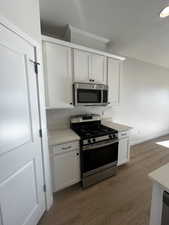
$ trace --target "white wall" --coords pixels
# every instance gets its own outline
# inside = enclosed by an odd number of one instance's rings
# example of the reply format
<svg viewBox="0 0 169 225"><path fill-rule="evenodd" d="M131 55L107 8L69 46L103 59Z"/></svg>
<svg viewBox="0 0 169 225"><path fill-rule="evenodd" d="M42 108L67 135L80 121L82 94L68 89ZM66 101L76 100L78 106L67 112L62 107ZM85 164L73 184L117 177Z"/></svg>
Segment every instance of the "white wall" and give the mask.
<svg viewBox="0 0 169 225"><path fill-rule="evenodd" d="M40 28L40 19L39 4L39 0L0 0L0 14L5 17L14 24L19 27L22 31L27 33L28 34L34 39L38 41L40 41L40 33L41 35Z"/></svg>
<svg viewBox="0 0 169 225"><path fill-rule="evenodd" d="M121 78L121 102L120 107L112 110L113 119L118 122L125 123L133 127L132 136L132 142L137 143L169 132L169 70L158 66L146 63L136 60L132 59L128 59L124 64L124 72Z"/></svg>
<svg viewBox="0 0 169 225"><path fill-rule="evenodd" d="M143 62L133 59L127 59L124 64L124 72L121 76L121 90L120 97L121 101L120 106L116 107L110 108L105 112L104 117L112 117L114 121L132 126L134 128L131 133L131 142L134 144L158 136L169 133L169 70L158 66ZM53 129L54 128L66 127L69 125L68 120L69 116L87 111L96 113L100 113L106 108L84 108L79 109L75 109L69 110L55 110L47 112L48 122L48 127Z"/></svg>

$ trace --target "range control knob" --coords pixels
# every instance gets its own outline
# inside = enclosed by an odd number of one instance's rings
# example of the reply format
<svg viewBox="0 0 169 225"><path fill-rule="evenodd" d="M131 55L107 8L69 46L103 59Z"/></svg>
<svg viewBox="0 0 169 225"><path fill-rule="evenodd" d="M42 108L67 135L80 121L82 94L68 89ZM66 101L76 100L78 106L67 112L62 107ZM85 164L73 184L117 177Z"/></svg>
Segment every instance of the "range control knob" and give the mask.
<svg viewBox="0 0 169 225"><path fill-rule="evenodd" d="M90 138L89 140L88 138L88 144L92 143L91 142Z"/></svg>
<svg viewBox="0 0 169 225"><path fill-rule="evenodd" d="M93 143L97 142L96 141L94 137L93 139Z"/></svg>

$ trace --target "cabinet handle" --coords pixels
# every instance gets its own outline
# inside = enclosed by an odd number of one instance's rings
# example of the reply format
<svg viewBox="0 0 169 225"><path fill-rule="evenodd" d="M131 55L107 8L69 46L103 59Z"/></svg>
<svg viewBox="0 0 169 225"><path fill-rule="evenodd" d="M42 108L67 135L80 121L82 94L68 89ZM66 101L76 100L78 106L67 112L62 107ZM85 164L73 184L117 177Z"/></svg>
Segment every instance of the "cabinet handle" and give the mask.
<svg viewBox="0 0 169 225"><path fill-rule="evenodd" d="M63 150L66 150L71 148L71 146L67 146L69 147L62 147Z"/></svg>
<svg viewBox="0 0 169 225"><path fill-rule="evenodd" d="M74 103L70 102L70 106L71 105Z"/></svg>
<svg viewBox="0 0 169 225"><path fill-rule="evenodd" d="M123 136L127 135L127 133L121 133L121 136Z"/></svg>
<svg viewBox="0 0 169 225"><path fill-rule="evenodd" d="M94 82L96 80L90 79L89 80L90 82Z"/></svg>
<svg viewBox="0 0 169 225"><path fill-rule="evenodd" d="M77 156L79 156L79 153L76 153Z"/></svg>

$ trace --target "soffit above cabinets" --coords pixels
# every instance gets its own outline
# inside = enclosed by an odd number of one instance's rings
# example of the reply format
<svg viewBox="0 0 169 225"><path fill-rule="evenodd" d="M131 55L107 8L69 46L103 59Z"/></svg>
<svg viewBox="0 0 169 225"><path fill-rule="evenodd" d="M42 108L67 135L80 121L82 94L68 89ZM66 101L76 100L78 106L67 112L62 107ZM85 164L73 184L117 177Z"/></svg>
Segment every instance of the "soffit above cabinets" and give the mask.
<svg viewBox="0 0 169 225"><path fill-rule="evenodd" d="M66 46L71 48L83 50L88 52L109 57L119 60L124 61L126 58L122 56L117 55L108 53L108 52L101 51L94 49L83 46L68 42L58 39L57 39L50 37L42 35L42 41L45 41L61 45Z"/></svg>

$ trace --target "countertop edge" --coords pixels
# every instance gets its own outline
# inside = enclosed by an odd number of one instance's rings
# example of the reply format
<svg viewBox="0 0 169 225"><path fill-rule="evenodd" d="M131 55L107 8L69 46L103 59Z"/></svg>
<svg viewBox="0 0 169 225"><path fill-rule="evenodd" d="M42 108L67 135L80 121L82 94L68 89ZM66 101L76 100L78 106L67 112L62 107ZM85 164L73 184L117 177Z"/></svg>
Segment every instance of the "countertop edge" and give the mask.
<svg viewBox="0 0 169 225"><path fill-rule="evenodd" d="M104 125L107 126L108 126L114 129L115 129L120 132L127 131L133 129L133 128L123 124L118 123L104 119L100 122Z"/></svg>
<svg viewBox="0 0 169 225"><path fill-rule="evenodd" d="M168 163L164 165L159 168L155 169L155 170L148 174L148 177L153 181L151 182L157 183L162 187L164 188L162 189L166 189L169 190L169 181L168 183L164 182L168 179L169 163Z"/></svg>
<svg viewBox="0 0 169 225"><path fill-rule="evenodd" d="M81 139L76 138L78 139L71 139L64 141L57 142L53 143L49 143L49 142L48 140L48 145L51 147L57 145L65 144L71 142L79 141Z"/></svg>
<svg viewBox="0 0 169 225"><path fill-rule="evenodd" d="M49 147L51 147L57 145L64 144L70 142L79 141L80 139L80 138L72 129L68 128L66 130L66 128L64 129L52 130L48 132L48 143ZM58 140L57 138L58 136L61 140ZM65 135L67 132L67 136ZM55 139L56 137L56 140L53 139ZM60 134L60 138L59 136Z"/></svg>
<svg viewBox="0 0 169 225"><path fill-rule="evenodd" d="M149 177L152 181L154 183L159 185L161 189L165 190L169 192L169 187L168 187L158 180L154 178L149 176Z"/></svg>

